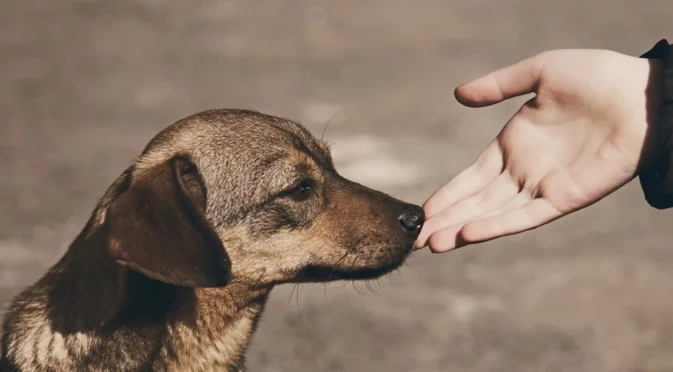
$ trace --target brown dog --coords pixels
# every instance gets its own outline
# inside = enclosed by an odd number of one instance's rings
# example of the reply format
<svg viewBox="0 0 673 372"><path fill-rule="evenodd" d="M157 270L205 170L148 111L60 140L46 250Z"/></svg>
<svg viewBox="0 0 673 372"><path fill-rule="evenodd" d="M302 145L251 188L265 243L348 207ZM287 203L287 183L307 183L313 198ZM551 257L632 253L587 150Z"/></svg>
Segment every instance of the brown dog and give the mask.
<svg viewBox="0 0 673 372"><path fill-rule="evenodd" d="M43 277L14 300L4 321L0 371L244 371L244 354L273 285L284 283L376 278L399 267L410 252L424 220L422 209L346 180L336 173L327 147L297 123L245 110L211 110L185 118L156 135L139 157L107 190L84 228L61 259Z"/></svg>

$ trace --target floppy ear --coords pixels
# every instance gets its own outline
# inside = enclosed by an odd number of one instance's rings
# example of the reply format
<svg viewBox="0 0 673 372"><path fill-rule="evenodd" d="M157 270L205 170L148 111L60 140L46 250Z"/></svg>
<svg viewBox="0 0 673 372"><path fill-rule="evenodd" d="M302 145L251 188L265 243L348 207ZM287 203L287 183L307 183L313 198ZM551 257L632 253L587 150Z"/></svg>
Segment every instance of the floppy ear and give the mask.
<svg viewBox="0 0 673 372"><path fill-rule="evenodd" d="M135 270L151 278L175 285L194 287L216 287L225 285L230 279L230 261L220 240L205 217L206 193L202 179L195 165L184 157L176 157L142 173L131 180L128 188L113 201L108 210L107 219L109 231L109 251L119 264Z"/></svg>

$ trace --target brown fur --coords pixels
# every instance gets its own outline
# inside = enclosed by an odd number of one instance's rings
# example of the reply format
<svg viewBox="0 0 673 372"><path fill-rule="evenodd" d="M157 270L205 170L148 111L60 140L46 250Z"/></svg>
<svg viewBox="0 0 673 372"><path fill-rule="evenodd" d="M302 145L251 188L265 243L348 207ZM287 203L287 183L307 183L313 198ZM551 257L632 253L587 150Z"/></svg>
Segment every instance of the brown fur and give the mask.
<svg viewBox="0 0 673 372"><path fill-rule="evenodd" d="M423 221L422 209L341 178L334 169L327 145L314 139L306 129L291 121L243 110L210 110L186 118L159 132L133 164L107 189L81 233L76 238L64 256L39 281L14 299L4 321L1 342L0 371L121 371L146 370L169 371L244 371L244 353L261 315L271 288L280 283L374 278L397 268L408 255Z"/></svg>

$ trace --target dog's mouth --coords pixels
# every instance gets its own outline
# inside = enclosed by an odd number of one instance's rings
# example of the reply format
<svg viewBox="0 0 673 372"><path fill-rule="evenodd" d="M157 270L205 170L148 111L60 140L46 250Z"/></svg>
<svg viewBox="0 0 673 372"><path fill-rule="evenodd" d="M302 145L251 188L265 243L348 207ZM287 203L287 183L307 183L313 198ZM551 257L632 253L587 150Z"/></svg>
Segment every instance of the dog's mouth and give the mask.
<svg viewBox="0 0 673 372"><path fill-rule="evenodd" d="M297 275L297 281L302 282L323 282L343 280L364 280L375 279L397 270L406 260L412 251L413 244L409 244L391 251L389 256L372 260L371 264L366 264L355 266L346 254L342 260L333 265L323 264L310 264L305 266Z"/></svg>
<svg viewBox="0 0 673 372"><path fill-rule="evenodd" d="M399 265L391 265L379 268L362 268L347 270L349 269L336 269L324 266L311 265L303 269L298 276L298 280L302 282L325 282L343 280L365 280L378 278L397 269L401 264Z"/></svg>

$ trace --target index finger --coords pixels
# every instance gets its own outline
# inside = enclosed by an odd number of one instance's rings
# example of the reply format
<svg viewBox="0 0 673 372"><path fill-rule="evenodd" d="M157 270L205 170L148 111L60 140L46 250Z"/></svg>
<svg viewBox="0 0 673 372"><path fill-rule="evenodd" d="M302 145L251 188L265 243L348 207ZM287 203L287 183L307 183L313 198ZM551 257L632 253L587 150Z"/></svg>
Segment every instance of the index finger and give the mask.
<svg viewBox="0 0 673 372"><path fill-rule="evenodd" d="M446 184L433 193L424 204L423 207L427 219L431 218L450 206L477 193L500 174L503 168L504 160L497 141L493 141L479 156L472 165L460 173Z"/></svg>

